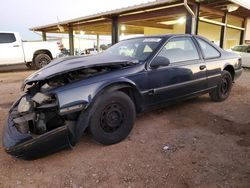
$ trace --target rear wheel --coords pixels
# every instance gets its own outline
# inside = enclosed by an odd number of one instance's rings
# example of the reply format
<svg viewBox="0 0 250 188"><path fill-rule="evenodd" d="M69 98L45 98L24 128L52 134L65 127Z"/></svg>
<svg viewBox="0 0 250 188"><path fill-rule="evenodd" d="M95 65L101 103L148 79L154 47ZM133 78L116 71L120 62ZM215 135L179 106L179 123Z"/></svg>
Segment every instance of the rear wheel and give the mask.
<svg viewBox="0 0 250 188"><path fill-rule="evenodd" d="M117 143L127 137L133 127L135 118L135 108L134 104L128 95L120 91L116 91L111 93L106 93L102 95L97 99L92 107L93 109L92 114L90 120L90 125L89 129L92 135L93 139L100 143L108 145Z"/></svg>
<svg viewBox="0 0 250 188"><path fill-rule="evenodd" d="M218 101L216 102L222 101L228 98L229 94L230 94L232 86L232 77L230 73L228 71L224 70L222 74L221 80L220 82L214 90L209 93L210 97L213 101Z"/></svg>
<svg viewBox="0 0 250 188"><path fill-rule="evenodd" d="M49 55L45 54L39 54L35 56L34 60L34 64L37 69L39 69L45 66L51 62L51 57Z"/></svg>

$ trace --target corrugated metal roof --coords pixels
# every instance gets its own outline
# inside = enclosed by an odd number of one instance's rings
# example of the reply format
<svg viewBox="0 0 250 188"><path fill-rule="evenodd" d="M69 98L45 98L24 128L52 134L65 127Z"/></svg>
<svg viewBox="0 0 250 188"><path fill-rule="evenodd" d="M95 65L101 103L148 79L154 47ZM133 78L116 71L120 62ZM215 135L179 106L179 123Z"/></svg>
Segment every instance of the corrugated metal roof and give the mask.
<svg viewBox="0 0 250 188"><path fill-rule="evenodd" d="M75 22L87 20L93 19L101 17L113 15L120 14L127 12L134 11L138 9L148 8L154 6L170 3L181 1L182 0L155 0L157 1L152 1L135 5L130 6L122 8L120 8L108 11L98 13L87 16L77 18L59 22L41 26L30 28L30 30L40 30L45 28L52 27L59 25L64 25Z"/></svg>
<svg viewBox="0 0 250 188"><path fill-rule="evenodd" d="M126 7L112 10L98 13L87 16L77 18L59 22L41 26L30 28L30 30L37 30L37 31L45 29L50 27L54 27L58 25L65 25L81 21L85 21L89 20L94 19L111 16L111 15L122 14L132 12L138 10L149 9L147 8L154 7L169 4L167 3L182 2L185 0L154 0L156 1L151 1L144 3ZM238 5L246 9L250 10L250 2L249 4L240 0L228 0L228 1ZM201 2L206 0L200 0Z"/></svg>
<svg viewBox="0 0 250 188"><path fill-rule="evenodd" d="M240 5L240 6L245 8L249 10L250 10L250 1L248 1L248 3L244 1L238 0L229 0L230 2Z"/></svg>

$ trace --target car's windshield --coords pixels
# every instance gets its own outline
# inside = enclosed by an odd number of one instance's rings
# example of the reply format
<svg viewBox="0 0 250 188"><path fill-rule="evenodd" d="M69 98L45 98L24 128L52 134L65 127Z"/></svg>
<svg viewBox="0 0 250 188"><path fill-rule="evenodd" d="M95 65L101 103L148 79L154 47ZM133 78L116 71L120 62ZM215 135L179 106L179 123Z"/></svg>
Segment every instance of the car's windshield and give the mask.
<svg viewBox="0 0 250 188"><path fill-rule="evenodd" d="M233 51L242 52L247 52L248 46L236 46L232 48Z"/></svg>
<svg viewBox="0 0 250 188"><path fill-rule="evenodd" d="M125 40L118 43L106 50L104 53L110 53L115 55L126 56L132 57L140 61L145 61L154 51L159 45L162 40L162 38L158 37L152 37L148 38L144 37L146 38L140 38Z"/></svg>

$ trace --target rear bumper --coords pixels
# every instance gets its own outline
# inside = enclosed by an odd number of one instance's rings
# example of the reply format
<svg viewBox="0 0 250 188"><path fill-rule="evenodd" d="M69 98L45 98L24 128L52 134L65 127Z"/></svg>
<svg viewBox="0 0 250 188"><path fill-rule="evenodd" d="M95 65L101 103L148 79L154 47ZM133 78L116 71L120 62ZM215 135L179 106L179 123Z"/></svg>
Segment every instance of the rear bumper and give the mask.
<svg viewBox="0 0 250 188"><path fill-rule="evenodd" d="M243 68L235 70L234 80L238 79L241 75L243 71Z"/></svg>

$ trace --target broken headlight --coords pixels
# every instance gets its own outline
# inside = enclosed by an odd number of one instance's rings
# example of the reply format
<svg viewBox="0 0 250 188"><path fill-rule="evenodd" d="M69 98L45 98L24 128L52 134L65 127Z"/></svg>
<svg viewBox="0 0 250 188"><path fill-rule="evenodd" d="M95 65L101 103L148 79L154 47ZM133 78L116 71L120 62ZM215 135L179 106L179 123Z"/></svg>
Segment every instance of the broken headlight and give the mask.
<svg viewBox="0 0 250 188"><path fill-rule="evenodd" d="M20 101L18 105L18 112L21 113L29 112L31 110L32 106L32 104L30 100L29 100L27 96L24 96Z"/></svg>

